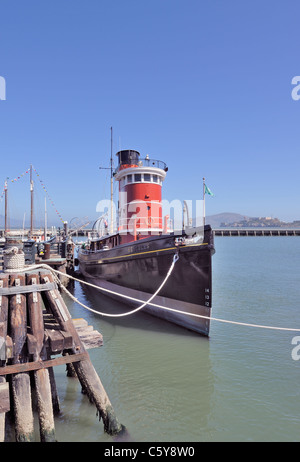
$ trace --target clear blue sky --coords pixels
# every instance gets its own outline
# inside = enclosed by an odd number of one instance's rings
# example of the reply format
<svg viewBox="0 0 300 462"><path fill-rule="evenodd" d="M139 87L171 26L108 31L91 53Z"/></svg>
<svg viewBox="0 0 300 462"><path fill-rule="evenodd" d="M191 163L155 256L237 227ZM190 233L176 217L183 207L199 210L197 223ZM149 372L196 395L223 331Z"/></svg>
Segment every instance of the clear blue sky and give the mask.
<svg viewBox="0 0 300 462"><path fill-rule="evenodd" d="M5 177L13 178L20 176L32 163L41 177L35 178L37 213L43 213L44 191L39 182L41 178L55 206L48 204L50 219L57 218L56 208L64 219L69 221L74 217L97 217L96 205L104 196L109 197L109 172L99 170L99 166L109 166L110 146L110 126L114 131L114 151L129 148L165 161L169 168L163 191L165 199L202 199L202 176L216 196L206 198L207 215L224 212L234 212L252 216L273 216L285 220L300 219L300 101L291 99L292 78L300 74L299 20L300 4L298 0L225 0L109 0L0 0L0 75L6 79L6 101L0 101L1 192ZM9 183L11 216L23 219L24 210L29 215L29 177L27 173L16 183ZM3 214L3 200L0 205L0 214Z"/></svg>

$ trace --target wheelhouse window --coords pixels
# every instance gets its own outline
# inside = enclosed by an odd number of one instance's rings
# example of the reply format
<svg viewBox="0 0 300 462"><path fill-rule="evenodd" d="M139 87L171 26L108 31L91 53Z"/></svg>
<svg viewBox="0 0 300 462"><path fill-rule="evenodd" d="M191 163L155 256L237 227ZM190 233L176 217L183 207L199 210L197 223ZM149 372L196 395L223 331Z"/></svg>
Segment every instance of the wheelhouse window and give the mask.
<svg viewBox="0 0 300 462"><path fill-rule="evenodd" d="M141 174L135 174L134 177L134 181L137 182L141 182Z"/></svg>
<svg viewBox="0 0 300 462"><path fill-rule="evenodd" d="M127 183L131 183L132 181L132 175L130 174L131 175L127 175Z"/></svg>
<svg viewBox="0 0 300 462"><path fill-rule="evenodd" d="M151 175L150 174L146 174L145 172L144 177L144 181L146 182L150 182L151 180Z"/></svg>
<svg viewBox="0 0 300 462"><path fill-rule="evenodd" d="M153 182L158 183L158 176L157 175L153 175Z"/></svg>

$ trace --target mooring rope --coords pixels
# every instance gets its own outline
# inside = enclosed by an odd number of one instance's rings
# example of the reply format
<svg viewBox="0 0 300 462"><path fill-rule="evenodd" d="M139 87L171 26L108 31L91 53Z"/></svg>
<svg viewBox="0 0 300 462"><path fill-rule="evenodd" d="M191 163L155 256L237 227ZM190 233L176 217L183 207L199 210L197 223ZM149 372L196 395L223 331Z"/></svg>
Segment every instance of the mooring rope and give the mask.
<svg viewBox="0 0 300 462"><path fill-rule="evenodd" d="M149 304L156 307L169 311L185 315L218 322L247 327L281 331L285 331L300 332L300 328L293 328L264 325L227 320L219 318L192 313L187 312L173 308L163 306L152 302L152 301L158 294L166 283L170 276L174 268L176 262L179 258L178 254L175 254L172 261L170 268L165 278L162 283L153 295L145 302L136 298L107 289L79 279L55 269L46 264L38 264L23 268L22 270L15 270L11 269L6 272L12 273L18 271L29 271L41 268L47 269L53 273L55 280L66 293L77 303L86 309L98 315L109 317L122 317L134 314ZM117 314L109 314L94 310L81 302L69 292L56 275L57 274L63 276L91 287L101 291L125 298L135 302L141 302L142 305L129 312Z"/></svg>
<svg viewBox="0 0 300 462"><path fill-rule="evenodd" d="M138 307L130 311L125 313L115 314L110 314L101 312L94 310L89 307L88 307L82 303L67 290L63 285L64 284L60 284L62 288L65 292L69 294L73 300L89 310L100 315L110 317L122 317L134 314L142 309L153 300L162 289L168 280L174 268L175 264L179 258L178 254L175 254L173 258L172 263L168 272L165 278L159 287L156 291L148 300ZM108 289L101 288L112 293L122 296L122 295ZM97 285L93 287L97 287L100 289Z"/></svg>
<svg viewBox="0 0 300 462"><path fill-rule="evenodd" d="M156 291L148 300L138 307L130 311L125 313L115 314L109 314L94 310L81 302L74 296L70 293L66 287L64 286L56 275L59 274L63 276L85 284L97 289L116 295L130 299L135 301L142 302L142 301L116 292L109 289L103 288L79 279L75 278L71 276L54 269L48 265L44 264L38 264L23 268L29 271L40 268L45 268L52 272L55 280L66 293L76 302L88 310L99 315L110 317L122 317L134 314L142 309L153 300L162 289L168 280L173 270L175 265L179 258L177 252L173 257L171 265L166 276L161 284ZM10 272L20 271L20 269L18 270L11 269L6 272L12 273Z"/></svg>

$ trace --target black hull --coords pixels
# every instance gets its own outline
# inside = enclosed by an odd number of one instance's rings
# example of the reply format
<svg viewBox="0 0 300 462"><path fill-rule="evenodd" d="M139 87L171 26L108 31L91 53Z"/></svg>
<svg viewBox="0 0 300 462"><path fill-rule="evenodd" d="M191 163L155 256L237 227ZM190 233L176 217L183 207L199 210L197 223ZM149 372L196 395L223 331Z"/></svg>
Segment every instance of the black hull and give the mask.
<svg viewBox="0 0 300 462"><path fill-rule="evenodd" d="M213 235L210 226L205 226L204 241L195 244L177 245L176 236L169 235L152 237L122 245L106 250L91 251L81 248L78 255L80 271L85 278L98 286L108 289L135 299L121 298L123 302L136 306L149 299L157 290L165 278L172 263L174 255L178 254L179 258L168 281L156 297L143 310L159 317L163 318L204 335L209 335L209 319L211 311L212 290L211 279L211 259L214 252ZM206 318L195 317L190 314L198 314Z"/></svg>

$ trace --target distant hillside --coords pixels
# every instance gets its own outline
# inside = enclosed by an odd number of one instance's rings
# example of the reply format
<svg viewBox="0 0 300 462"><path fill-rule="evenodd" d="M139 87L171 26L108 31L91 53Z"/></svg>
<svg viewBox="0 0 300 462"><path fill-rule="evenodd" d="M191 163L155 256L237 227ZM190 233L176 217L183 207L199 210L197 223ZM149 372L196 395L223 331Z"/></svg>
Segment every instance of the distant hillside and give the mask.
<svg viewBox="0 0 300 462"><path fill-rule="evenodd" d="M23 220L10 218L8 224L10 229L22 229L23 227ZM5 223L5 217L2 215L0 215L0 229L4 229ZM61 221L60 223L58 219L57 221L51 222L48 223L48 226L58 226L56 227L62 226ZM39 222L34 223L34 227L40 228L39 227L43 226L43 222L39 221ZM30 225L29 221L28 216L25 221L25 228L29 228L31 226Z"/></svg>
<svg viewBox="0 0 300 462"><path fill-rule="evenodd" d="M249 218L249 217L240 214L234 213L219 213L221 214L210 215L212 216L207 216L205 220L206 223L211 225L212 228L220 227L221 223L230 223L242 221Z"/></svg>
<svg viewBox="0 0 300 462"><path fill-rule="evenodd" d="M9 227L12 228L22 228L23 226L23 220L9 219ZM2 215L0 215L0 229L4 228L5 221L5 217Z"/></svg>

